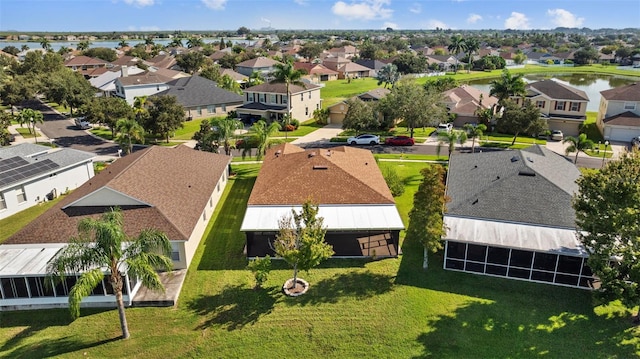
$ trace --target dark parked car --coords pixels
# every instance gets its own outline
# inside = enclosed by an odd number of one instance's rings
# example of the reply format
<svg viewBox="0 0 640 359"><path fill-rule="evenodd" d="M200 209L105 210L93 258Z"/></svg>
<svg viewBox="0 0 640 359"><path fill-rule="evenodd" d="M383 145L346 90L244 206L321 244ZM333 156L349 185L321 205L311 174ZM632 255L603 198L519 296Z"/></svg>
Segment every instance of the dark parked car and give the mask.
<svg viewBox="0 0 640 359"><path fill-rule="evenodd" d="M406 136L397 136L393 137L389 137L385 139L385 145L402 146L411 146L415 144L415 140L413 138Z"/></svg>

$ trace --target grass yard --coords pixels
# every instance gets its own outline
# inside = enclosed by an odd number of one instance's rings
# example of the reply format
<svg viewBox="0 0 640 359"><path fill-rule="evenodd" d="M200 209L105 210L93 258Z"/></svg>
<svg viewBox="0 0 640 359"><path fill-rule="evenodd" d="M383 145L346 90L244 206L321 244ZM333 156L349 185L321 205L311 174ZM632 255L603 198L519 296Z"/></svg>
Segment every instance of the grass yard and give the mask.
<svg viewBox="0 0 640 359"><path fill-rule="evenodd" d="M596 125L597 112L586 112L586 119L583 124L581 131L587 135L587 138L595 142L596 143L605 141L602 134Z"/></svg>
<svg viewBox="0 0 640 359"><path fill-rule="evenodd" d="M320 128L324 127L326 125L318 124L315 120L311 119L299 125L298 129L289 132L283 131L279 131L276 137L285 137L285 135L288 137L301 137L315 131Z"/></svg>
<svg viewBox="0 0 640 359"><path fill-rule="evenodd" d="M594 308L590 293L582 290L453 272L443 270L441 253L430 256L430 269L422 271L422 248L417 242L403 241L403 255L396 259L372 260L330 260L310 272L300 274L312 284L308 293L298 298L286 298L279 289L292 272L283 262L274 261L274 268L263 290L252 290L253 279L242 253L244 238L238 231L259 165L233 166L237 176L230 180L191 265L176 308L129 308L126 313L132 335L128 341L118 340L120 333L117 310L83 309L81 318L71 322L65 309L0 313L0 357L40 358L44 357L143 358L250 358L519 358L544 356L550 358L629 358L640 354L639 329L631 326L630 313L617 306ZM408 188L396 201L405 222L421 177L419 173L424 163L380 163L381 167L394 165Z"/></svg>
<svg viewBox="0 0 640 359"><path fill-rule="evenodd" d="M400 160L419 161L447 161L449 156L443 155L439 156L435 155L410 154L401 154L373 154L376 159Z"/></svg>
<svg viewBox="0 0 640 359"><path fill-rule="evenodd" d="M36 130L35 135L32 131L31 133L27 127L16 127L15 129L22 137L27 138L33 138L37 135L38 136L40 136L40 132L39 134Z"/></svg>
<svg viewBox="0 0 640 359"><path fill-rule="evenodd" d="M94 127L90 129L91 133L106 140L113 140L112 130L106 127Z"/></svg>

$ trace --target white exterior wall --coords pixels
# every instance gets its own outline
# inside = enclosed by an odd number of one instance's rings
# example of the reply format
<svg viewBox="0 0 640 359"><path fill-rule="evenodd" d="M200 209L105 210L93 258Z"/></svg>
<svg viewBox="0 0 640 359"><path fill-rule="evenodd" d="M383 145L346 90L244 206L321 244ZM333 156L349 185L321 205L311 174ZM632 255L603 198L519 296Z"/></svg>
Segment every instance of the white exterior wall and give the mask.
<svg viewBox="0 0 640 359"><path fill-rule="evenodd" d="M228 167L219 179L216 187L210 197L188 241L176 241L172 242L173 250L180 252L180 261L173 261L174 269L183 269L188 268L200 242L207 226L216 208L224 190L228 182Z"/></svg>
<svg viewBox="0 0 640 359"><path fill-rule="evenodd" d="M94 176L94 170L92 161L88 161L65 169L60 169L48 172L37 178L33 178L26 182L18 183L8 188L1 191L6 203L6 209L0 210L0 219L5 218L46 200L46 195L55 188L59 196L66 191L75 189L87 181ZM17 196L21 188L24 188L24 192L26 196L26 201L19 203ZM55 175L49 176L54 173Z"/></svg>
<svg viewBox="0 0 640 359"><path fill-rule="evenodd" d="M291 103L292 117L302 122L303 122L313 117L313 112L317 109L322 107L321 103L320 92L320 88L315 88L310 90L299 93L293 94L291 96Z"/></svg>
<svg viewBox="0 0 640 359"><path fill-rule="evenodd" d="M116 95L126 100L128 104L132 106L135 100L135 97L146 96L150 96L165 90L169 89L169 85L160 83L158 84L147 84L132 86L123 87L119 81L116 81Z"/></svg>

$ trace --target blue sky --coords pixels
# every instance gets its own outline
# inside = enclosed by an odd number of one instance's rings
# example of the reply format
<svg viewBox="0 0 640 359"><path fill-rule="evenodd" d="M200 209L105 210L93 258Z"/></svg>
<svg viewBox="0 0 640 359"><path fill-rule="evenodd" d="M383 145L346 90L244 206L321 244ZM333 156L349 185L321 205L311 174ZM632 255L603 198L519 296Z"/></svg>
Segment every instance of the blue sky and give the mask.
<svg viewBox="0 0 640 359"><path fill-rule="evenodd" d="M640 0L414 0L134 0L0 0L0 30L69 32L94 31L215 30L235 30L241 26L257 29L269 26L280 29L382 29L388 27L399 29L433 29L437 27L453 29L548 29L560 26L568 27L611 28L640 27Z"/></svg>

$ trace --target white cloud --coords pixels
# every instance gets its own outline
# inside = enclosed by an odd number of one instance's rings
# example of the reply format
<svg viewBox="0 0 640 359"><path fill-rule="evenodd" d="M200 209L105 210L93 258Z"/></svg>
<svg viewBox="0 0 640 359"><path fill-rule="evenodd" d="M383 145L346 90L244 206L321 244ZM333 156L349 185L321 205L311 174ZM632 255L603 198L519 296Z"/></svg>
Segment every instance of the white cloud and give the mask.
<svg viewBox="0 0 640 359"><path fill-rule="evenodd" d="M530 29L529 19L527 18L525 14L520 13L516 12L512 12L510 17L505 20L504 25L505 29L522 30L526 29Z"/></svg>
<svg viewBox="0 0 640 359"><path fill-rule="evenodd" d="M223 10L226 4L227 0L201 0L204 5L209 8L215 10Z"/></svg>
<svg viewBox="0 0 640 359"><path fill-rule="evenodd" d="M308 0L294 0L294 1L296 4L305 6L308 5Z"/></svg>
<svg viewBox="0 0 640 359"><path fill-rule="evenodd" d="M440 20L430 19L427 23L426 28L429 29L434 29L438 28L443 29L449 29L449 26Z"/></svg>
<svg viewBox="0 0 640 359"><path fill-rule="evenodd" d="M562 9L550 9L546 11L548 16L552 18L552 22L555 26L560 27L576 28L582 26L585 19L581 17L577 17L569 11Z"/></svg>
<svg viewBox="0 0 640 359"><path fill-rule="evenodd" d="M124 0L125 3L131 5L142 7L154 5L155 0Z"/></svg>
<svg viewBox="0 0 640 359"><path fill-rule="evenodd" d="M361 0L357 2L353 1L349 4L343 1L337 1L332 7L332 12L336 15L349 19L371 20L378 19L385 19L391 17L393 10L384 6L390 4L390 0Z"/></svg>
<svg viewBox="0 0 640 359"><path fill-rule="evenodd" d="M398 27L397 23L389 22L384 22L382 28L383 29L391 28L395 30L399 28Z"/></svg>
<svg viewBox="0 0 640 359"><path fill-rule="evenodd" d="M422 9L420 4L418 3L414 3L409 9L410 12L418 14L421 13Z"/></svg>
<svg viewBox="0 0 640 359"><path fill-rule="evenodd" d="M474 24L483 19L481 15L475 14L474 15L473 13L469 15L466 21L466 22L470 24Z"/></svg>

